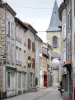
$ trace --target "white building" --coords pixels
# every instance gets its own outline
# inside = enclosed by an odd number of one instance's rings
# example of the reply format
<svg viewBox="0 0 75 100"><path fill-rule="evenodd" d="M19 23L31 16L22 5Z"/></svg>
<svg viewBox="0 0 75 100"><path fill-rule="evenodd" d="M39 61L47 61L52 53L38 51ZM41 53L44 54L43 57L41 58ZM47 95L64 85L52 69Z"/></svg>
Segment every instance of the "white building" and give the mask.
<svg viewBox="0 0 75 100"><path fill-rule="evenodd" d="M1 25L0 30L0 47L1 45L0 52L0 65L1 63L0 68L0 93L1 91L3 95L2 96L4 99L7 95L8 98L8 96L12 96L16 94L16 87L15 89L16 85L16 66L15 57L16 59L15 50L15 16L16 14L14 10L6 3L0 1L0 27Z"/></svg>
<svg viewBox="0 0 75 100"><path fill-rule="evenodd" d="M28 91L28 80L27 65L26 64L27 60L26 51L27 53L27 48L26 41L27 43L26 38L27 33L26 35L26 33L28 29L25 25L20 19L16 18L15 19L15 23L16 35L15 33L16 39L16 70L17 68L16 77L16 93L19 94L23 93L27 91Z"/></svg>

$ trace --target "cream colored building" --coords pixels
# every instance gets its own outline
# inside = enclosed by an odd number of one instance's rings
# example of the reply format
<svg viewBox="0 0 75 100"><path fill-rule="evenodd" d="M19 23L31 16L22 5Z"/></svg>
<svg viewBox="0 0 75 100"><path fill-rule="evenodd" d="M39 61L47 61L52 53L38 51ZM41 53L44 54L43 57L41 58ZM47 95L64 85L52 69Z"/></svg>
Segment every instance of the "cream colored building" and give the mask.
<svg viewBox="0 0 75 100"><path fill-rule="evenodd" d="M28 90L31 91L34 87L35 89L35 36L37 32L30 24L26 24L25 22L26 27L27 25L28 31L26 33L26 42L27 40L26 45L27 47L26 52L27 50L26 54L27 62L29 62L27 65L28 79Z"/></svg>
<svg viewBox="0 0 75 100"><path fill-rule="evenodd" d="M28 76L26 63L27 61L26 55L27 49L26 41L27 43L26 38L27 33L26 35L26 33L28 29L25 25L20 19L16 18L15 17L15 22L16 36L15 34L16 38L16 70L17 68L16 77L16 93L19 94L23 93L27 91L28 91Z"/></svg>

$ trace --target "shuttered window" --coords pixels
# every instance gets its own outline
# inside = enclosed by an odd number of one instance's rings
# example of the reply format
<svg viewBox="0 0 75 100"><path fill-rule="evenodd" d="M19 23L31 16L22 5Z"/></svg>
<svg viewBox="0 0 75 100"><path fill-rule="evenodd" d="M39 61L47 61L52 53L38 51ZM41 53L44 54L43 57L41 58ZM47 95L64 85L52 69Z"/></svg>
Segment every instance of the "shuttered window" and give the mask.
<svg viewBox="0 0 75 100"><path fill-rule="evenodd" d="M31 49L31 41L32 40L28 39L28 49Z"/></svg>
<svg viewBox="0 0 75 100"><path fill-rule="evenodd" d="M32 51L35 52L35 45L33 41L32 44Z"/></svg>
<svg viewBox="0 0 75 100"><path fill-rule="evenodd" d="M53 48L57 48L58 46L58 38L55 36L53 36Z"/></svg>
<svg viewBox="0 0 75 100"><path fill-rule="evenodd" d="M11 27L11 37L13 40L15 35L14 28L14 24L12 22Z"/></svg>
<svg viewBox="0 0 75 100"><path fill-rule="evenodd" d="M7 36L10 37L10 22L8 22L8 31Z"/></svg>

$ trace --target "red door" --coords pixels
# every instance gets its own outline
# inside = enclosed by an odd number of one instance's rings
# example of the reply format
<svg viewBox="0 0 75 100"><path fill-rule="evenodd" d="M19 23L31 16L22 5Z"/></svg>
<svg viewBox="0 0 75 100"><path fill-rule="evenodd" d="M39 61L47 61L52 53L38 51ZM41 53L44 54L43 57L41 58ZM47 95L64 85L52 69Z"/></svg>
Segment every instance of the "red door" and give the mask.
<svg viewBox="0 0 75 100"><path fill-rule="evenodd" d="M44 75L44 87L47 87L47 75Z"/></svg>

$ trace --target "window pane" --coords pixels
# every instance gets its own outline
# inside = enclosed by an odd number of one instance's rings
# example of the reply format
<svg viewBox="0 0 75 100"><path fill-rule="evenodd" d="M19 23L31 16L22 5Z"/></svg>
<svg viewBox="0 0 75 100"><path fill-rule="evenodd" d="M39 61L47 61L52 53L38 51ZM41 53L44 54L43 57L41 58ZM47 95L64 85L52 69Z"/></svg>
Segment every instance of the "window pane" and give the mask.
<svg viewBox="0 0 75 100"><path fill-rule="evenodd" d="M10 37L10 22L8 22L8 37Z"/></svg>
<svg viewBox="0 0 75 100"><path fill-rule="evenodd" d="M56 48L57 48L57 37L55 35L53 38L53 47Z"/></svg>
<svg viewBox="0 0 75 100"><path fill-rule="evenodd" d="M10 86L10 72L8 72L8 89Z"/></svg>

